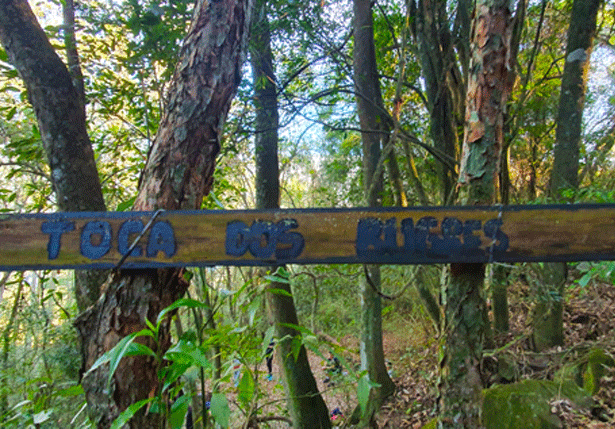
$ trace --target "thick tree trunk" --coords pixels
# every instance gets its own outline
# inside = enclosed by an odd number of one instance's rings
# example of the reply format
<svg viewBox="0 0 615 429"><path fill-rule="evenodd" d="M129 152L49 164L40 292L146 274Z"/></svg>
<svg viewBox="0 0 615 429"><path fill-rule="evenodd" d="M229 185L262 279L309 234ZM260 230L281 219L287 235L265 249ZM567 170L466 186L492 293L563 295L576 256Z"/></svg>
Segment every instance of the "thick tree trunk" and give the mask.
<svg viewBox="0 0 615 429"><path fill-rule="evenodd" d="M233 96L239 83L244 56L250 1L226 0L211 2L205 0L196 2L193 20L183 45L178 64L170 87L168 103L141 179L134 210L177 209L200 209L203 197L211 190L216 156L220 147L220 133ZM110 349L123 337L146 327L145 319L153 320L161 310L183 295L188 285L181 269L125 270L111 278L102 298L76 322L82 338L86 370L101 354ZM118 413L136 401L157 394L160 388L156 366L150 358L132 357L123 360L114 375L110 393L105 388L108 368L104 366L86 375L82 382L90 408L90 416L100 429L108 427ZM160 420L160 415L141 412L130 421L132 428L156 427ZM165 323L160 342L163 352L170 342L167 323Z"/></svg>
<svg viewBox="0 0 615 429"><path fill-rule="evenodd" d="M482 382L480 369L485 331L484 321L485 301L483 289L485 266L481 264L451 264L449 280L446 289L444 343L442 354L439 391L440 391L440 428L481 428L482 392Z"/></svg>
<svg viewBox="0 0 615 429"><path fill-rule="evenodd" d="M579 156L583 113L588 71L596 28L597 14L601 0L574 0L573 5L566 51L566 58L562 80L556 132L556 142L554 152L554 162L550 180L550 194L556 200L561 200L560 191L567 188L578 189ZM546 264L543 273L544 291L537 296L532 318L533 326L533 341L535 350L540 351L556 345L563 345L563 312L564 290L567 268L565 263Z"/></svg>
<svg viewBox="0 0 615 429"><path fill-rule="evenodd" d="M385 112L380 90L375 51L371 2L367 0L354 0L354 32L353 67L357 107L361 130L363 149L363 176L367 206L374 207L382 205L383 179L381 171L377 175L377 168L381 154L381 141L386 139L388 128L384 126ZM371 420L385 398L394 392L395 386L386 369L382 339L381 298L375 289L380 289L380 268L376 266L369 266L365 269L370 278L361 282L362 311L361 362L362 368L367 371L371 381L380 384L379 388L373 388L370 393L369 409L363 415L363 425Z"/></svg>
<svg viewBox="0 0 615 429"><path fill-rule="evenodd" d="M495 203L498 194L497 189L501 152L503 144L503 125L504 111L512 86L509 76L512 61L510 57L511 13L506 0L483 0L477 2L473 21L471 47L472 55L466 102L466 123L459 182L465 196L464 203L472 205ZM486 331L484 288L484 274L485 268L483 264L451 264L450 277L445 293L445 342L443 352L441 385L440 386L441 405L439 428L481 428L482 382L480 374L480 364Z"/></svg>
<svg viewBox="0 0 615 429"><path fill-rule="evenodd" d="M51 173L52 183L60 210L65 211L104 211L105 207L90 141L86 131L85 112L66 66L54 50L25 0L7 0L0 2L0 42L25 83L29 99L35 110L43 143L48 159Z"/></svg>
<svg viewBox="0 0 615 429"><path fill-rule="evenodd" d="M256 206L260 209L280 208L278 149L278 107L269 24L267 16L266 0L257 0L251 26L250 51L255 96L256 114L255 158L256 164ZM288 325L298 325L299 323L290 285L285 283L273 282L268 286L267 299L271 321L275 326L276 336L279 340L276 348L281 358L283 378L289 410L293 423L295 429L331 428L327 406L318 390L317 384L310 367L305 347L301 344L298 355L294 353L293 339L302 335ZM289 295L283 295L272 290L285 290ZM271 267L274 272L277 267Z"/></svg>

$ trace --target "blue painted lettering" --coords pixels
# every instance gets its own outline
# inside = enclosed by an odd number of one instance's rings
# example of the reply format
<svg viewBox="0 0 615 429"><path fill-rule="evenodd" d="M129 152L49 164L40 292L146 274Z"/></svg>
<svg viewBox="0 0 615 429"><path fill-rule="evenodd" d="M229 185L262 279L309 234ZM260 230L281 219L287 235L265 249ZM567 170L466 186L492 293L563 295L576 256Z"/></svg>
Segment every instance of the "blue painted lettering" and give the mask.
<svg viewBox="0 0 615 429"><path fill-rule="evenodd" d="M157 257L158 252L162 251L169 258L176 254L176 245L174 233L172 226L167 221L158 221L152 226L150 235L148 241L146 252L147 257Z"/></svg>
<svg viewBox="0 0 615 429"><path fill-rule="evenodd" d="M109 223L102 221L91 221L86 224L82 230L80 244L80 250L82 255L90 259L98 259L105 255L110 250L111 246L112 231ZM98 236L97 243L93 243L93 238L97 238Z"/></svg>
<svg viewBox="0 0 615 429"><path fill-rule="evenodd" d="M49 239L47 247L48 259L52 260L58 257L61 246L61 237L63 233L75 230L75 222L63 221L57 221L55 222L44 222L41 226L41 231L44 233L49 234Z"/></svg>

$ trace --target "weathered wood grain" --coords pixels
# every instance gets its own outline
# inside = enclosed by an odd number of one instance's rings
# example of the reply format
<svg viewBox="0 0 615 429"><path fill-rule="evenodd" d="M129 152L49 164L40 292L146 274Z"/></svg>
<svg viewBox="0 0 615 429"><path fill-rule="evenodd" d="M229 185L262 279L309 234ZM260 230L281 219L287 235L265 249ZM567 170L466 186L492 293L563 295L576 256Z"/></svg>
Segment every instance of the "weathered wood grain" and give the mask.
<svg viewBox="0 0 615 429"><path fill-rule="evenodd" d="M466 207L434 207L403 209L319 209L252 211L179 211L159 213L121 268L137 268L171 266L260 265L276 263L312 264L339 263L416 264L427 263L615 260L615 205L560 205L552 206ZM4 215L0 217L0 270L78 268L115 268L152 216L151 212L108 212L104 213L57 213L42 215Z"/></svg>

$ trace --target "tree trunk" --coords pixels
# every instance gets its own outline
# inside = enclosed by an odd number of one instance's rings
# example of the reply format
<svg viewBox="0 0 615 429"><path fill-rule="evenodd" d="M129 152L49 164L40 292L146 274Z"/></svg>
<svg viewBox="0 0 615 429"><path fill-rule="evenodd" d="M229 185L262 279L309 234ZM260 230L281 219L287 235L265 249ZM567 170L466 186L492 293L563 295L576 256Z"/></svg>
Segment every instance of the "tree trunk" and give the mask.
<svg viewBox="0 0 615 429"><path fill-rule="evenodd" d="M587 77L596 28L597 14L601 0L574 0L573 5L566 51L566 58L562 80L557 122L553 169L551 175L549 187L550 195L556 200L561 200L560 192L565 188L578 189L579 152ZM533 341L535 350L540 351L556 345L563 345L563 301L567 268L565 263L545 264L543 275L544 294L537 296L532 318L533 324Z"/></svg>
<svg viewBox="0 0 615 429"><path fill-rule="evenodd" d="M58 208L62 211L106 211L90 140L86 130L85 111L82 94L75 86L71 74L53 48L25 0L7 0L0 3L0 42L23 80L27 89L29 100L34 109L51 173L51 180ZM78 305L81 310L95 302L100 293L100 286L106 277L105 271L84 271L76 275L75 293ZM67 41L68 57L72 59L77 50L67 28L67 38L73 42Z"/></svg>
<svg viewBox="0 0 615 429"><path fill-rule="evenodd" d="M251 25L250 58L252 68L256 110L255 160L256 164L256 205L258 209L280 208L278 149L278 105L274 71L266 0L257 0ZM294 343L302 335L290 326L299 324L290 284L278 282L271 282L267 289L267 299L271 320L275 327L276 336L279 340L277 346L277 351L280 355L283 369L282 373L289 411L293 422L293 427L297 429L326 428L331 427L327 406L319 392L316 382L310 367L305 347L301 345L296 355ZM282 295L276 290L284 290L289 295ZM278 267L271 267L272 273Z"/></svg>
<svg viewBox="0 0 615 429"><path fill-rule="evenodd" d="M404 190L404 186L396 155L394 148L391 148L388 155L386 164L390 185L393 192L395 206L408 207L408 202L406 194Z"/></svg>
<svg viewBox="0 0 615 429"><path fill-rule="evenodd" d="M65 0L62 5L63 7L63 27L65 48L66 52L68 69L73 81L73 85L77 93L80 103L85 107L85 98L84 83L79 58L75 33L75 17L74 4L73 0Z"/></svg>
<svg viewBox="0 0 615 429"><path fill-rule="evenodd" d="M505 108L512 84L508 74L514 59L510 59L511 13L506 0L484 0L477 2L473 21L471 47L472 55L466 102L466 124L459 182L465 196L464 203L469 205L492 204L496 202L501 152L503 144L503 121ZM480 365L486 330L484 288L485 264L451 264L449 281L445 293L445 334L440 391L440 428L481 428L482 388Z"/></svg>
<svg viewBox="0 0 615 429"><path fill-rule="evenodd" d="M444 340L444 348L442 352L441 369L439 390L440 394L440 428L481 428L482 392L483 388L480 369L485 331L484 322L485 302L483 288L485 265L481 264L452 264L450 268L449 279L446 289Z"/></svg>
<svg viewBox="0 0 615 429"><path fill-rule="evenodd" d="M430 120L430 133L435 146L449 159L453 161L457 161L459 150L459 137L457 131L460 125L455 118L461 118L463 114L463 100L464 84L460 75L456 70L452 48L451 37L448 27L449 23L446 11L446 2L433 0L419 0L415 18L414 31L418 43L419 57L423 76L425 80ZM441 202L446 205L451 195L456 178L456 172L451 170L449 166L439 162L437 167L441 185L442 193ZM463 7L463 3L459 7Z"/></svg>
<svg viewBox="0 0 615 429"><path fill-rule="evenodd" d="M494 329L496 333L509 332L509 315L507 294L508 284L508 280L510 269L500 265L493 266L492 282L491 286L492 290L492 299L494 323Z"/></svg>
<svg viewBox="0 0 615 429"><path fill-rule="evenodd" d="M363 150L363 176L367 206L373 207L382 206L383 179L381 171L377 175L377 168L381 154L381 141L387 137L385 124L386 114L380 90L375 51L371 2L367 0L354 0L354 32L353 67L357 108L361 130ZM380 268L376 266L367 266L366 271L369 277L361 282L362 312L361 365L368 373L371 382L379 383L380 387L371 389L369 407L363 415L363 425L372 420L383 400L394 392L395 386L386 369L382 338L381 298L375 289L380 289Z"/></svg>
<svg viewBox="0 0 615 429"><path fill-rule="evenodd" d="M0 380L3 384L8 384L6 378L8 378L10 345L12 332L18 330L18 323L16 319L20 301L22 297L22 293L25 282L23 278L23 272L18 284L13 303L11 307L9 319L3 330L2 337L2 354L0 358L0 373L2 376ZM8 395L4 395L4 391L0 397L0 416L5 416L9 409Z"/></svg>
<svg viewBox="0 0 615 429"><path fill-rule="evenodd" d="M542 351L554 346L564 344L563 321L563 295L567 274L567 265L564 263L545 263L543 268L540 274L541 278L540 286L533 291L535 300L534 307L532 311L532 340L534 351Z"/></svg>
<svg viewBox="0 0 615 429"><path fill-rule="evenodd" d="M216 2L198 1L195 6L193 20L181 50L180 57L169 91L168 103L142 175L134 210L171 209L200 209L203 197L211 190L216 156L220 148L220 136L223 124L240 79L244 55L250 2L238 0L223 0ZM110 279L103 297L76 321L81 335L86 369L90 367L101 354L110 349L123 337L146 327L145 319L154 320L161 310L183 295L188 285L182 275L183 269L161 269L157 270L123 270ZM104 366L86 375L82 382L90 408L91 419L101 428L107 428L118 413L134 402L159 393L160 385L157 375L157 368L151 358L132 357L123 360L114 375L110 393L105 388L108 368ZM131 428L153 428L160 422L161 415L141 412L130 421ZM164 325L160 340L162 354L170 342L168 320Z"/></svg>
<svg viewBox="0 0 615 429"><path fill-rule="evenodd" d="M554 198L559 199L559 191L564 188L578 188L579 147L580 142L586 87L591 55L596 28L597 14L601 0L574 0L573 5L566 52L566 58L562 80L556 132L556 141L554 153L554 161L550 184L550 192Z"/></svg>

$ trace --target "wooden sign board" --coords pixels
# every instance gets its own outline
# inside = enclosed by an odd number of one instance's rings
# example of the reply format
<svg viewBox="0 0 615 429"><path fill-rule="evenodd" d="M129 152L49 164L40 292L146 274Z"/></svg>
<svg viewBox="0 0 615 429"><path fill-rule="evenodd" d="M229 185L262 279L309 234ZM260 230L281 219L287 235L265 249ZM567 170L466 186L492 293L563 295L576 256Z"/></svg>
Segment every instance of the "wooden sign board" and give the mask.
<svg viewBox="0 0 615 429"><path fill-rule="evenodd" d="M136 268L183 266L361 263L386 264L428 264L432 263L615 260L615 205L560 205L554 206L457 207L355 209L316 209L253 211L215 211L64 213L0 216L0 270L46 269Z"/></svg>

